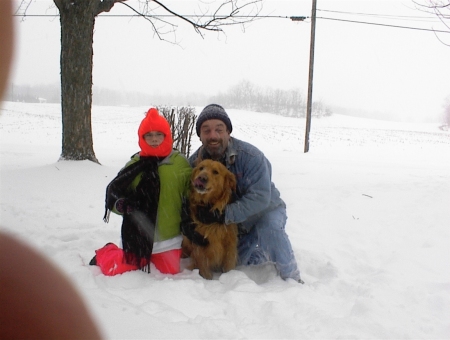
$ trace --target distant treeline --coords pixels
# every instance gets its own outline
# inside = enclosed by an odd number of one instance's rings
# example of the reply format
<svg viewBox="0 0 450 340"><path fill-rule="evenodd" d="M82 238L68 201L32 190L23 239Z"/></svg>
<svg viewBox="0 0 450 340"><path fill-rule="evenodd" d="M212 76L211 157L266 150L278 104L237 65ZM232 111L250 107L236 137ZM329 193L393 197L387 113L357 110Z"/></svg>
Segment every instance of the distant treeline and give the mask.
<svg viewBox="0 0 450 340"><path fill-rule="evenodd" d="M32 85L21 85L11 84L7 89L6 94L3 100L17 102L37 103L41 102L56 103L60 103L61 98L60 91L60 86L57 84L51 84L31 86Z"/></svg>
<svg viewBox="0 0 450 340"><path fill-rule="evenodd" d="M227 92L221 93L213 97L213 102L219 103L227 108L232 108L241 109L258 112L268 112L290 117L306 117L307 98L303 96L302 92L298 89L284 90L265 87L265 88L260 87L244 79L236 85L231 87ZM312 102L312 116L328 116L332 114L331 108L327 107L321 102Z"/></svg>
<svg viewBox="0 0 450 340"><path fill-rule="evenodd" d="M293 117L306 117L306 99L299 89L285 90L259 87L248 81L244 80L226 90L214 96L199 94L183 94L185 95L155 93L149 94L138 92L127 92L102 88L93 86L93 104L103 106L139 106L152 105L179 106L183 105L196 106L202 106L214 102L228 108L247 110L258 112L268 112ZM11 84L7 91L5 100L35 103L60 103L60 84L44 85L19 85ZM312 111L313 116L327 116L332 114L331 109L320 102L313 102Z"/></svg>

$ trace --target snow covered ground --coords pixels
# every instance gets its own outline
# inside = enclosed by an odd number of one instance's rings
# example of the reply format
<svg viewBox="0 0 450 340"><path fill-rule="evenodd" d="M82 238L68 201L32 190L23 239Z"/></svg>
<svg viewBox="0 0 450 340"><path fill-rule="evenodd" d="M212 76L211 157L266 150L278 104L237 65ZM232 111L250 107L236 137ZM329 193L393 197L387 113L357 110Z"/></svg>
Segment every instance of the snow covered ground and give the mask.
<svg viewBox="0 0 450 340"><path fill-rule="evenodd" d="M146 108L93 107L94 148L101 165L86 161L78 162L58 161L61 149L61 122L59 105L4 102L0 117L1 197L1 228L41 250L65 272L79 289L106 338L113 339L410 339L450 339L450 134L434 126L378 121L337 115L312 121L310 152L303 153L305 120L228 109L235 137L251 142L263 150L273 164L273 179L288 207L287 229L305 284L280 280L272 265L242 267L209 281L188 270L174 276L160 274L153 266L151 274L132 272L106 278L97 267L87 265L96 250L107 242L120 243L121 217L113 215L108 225L103 222L105 187L138 147L136 132Z"/></svg>

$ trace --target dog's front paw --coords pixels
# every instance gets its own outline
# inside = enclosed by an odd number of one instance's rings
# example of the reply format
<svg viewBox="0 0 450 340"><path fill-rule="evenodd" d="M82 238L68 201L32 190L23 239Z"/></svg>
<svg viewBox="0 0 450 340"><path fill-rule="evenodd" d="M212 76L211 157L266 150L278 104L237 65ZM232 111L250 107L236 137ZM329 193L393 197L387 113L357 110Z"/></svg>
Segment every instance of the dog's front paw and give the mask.
<svg viewBox="0 0 450 340"><path fill-rule="evenodd" d="M203 269L199 269L199 274L204 278L208 280L212 280L213 276L213 274L211 270L208 269L210 268L205 268Z"/></svg>

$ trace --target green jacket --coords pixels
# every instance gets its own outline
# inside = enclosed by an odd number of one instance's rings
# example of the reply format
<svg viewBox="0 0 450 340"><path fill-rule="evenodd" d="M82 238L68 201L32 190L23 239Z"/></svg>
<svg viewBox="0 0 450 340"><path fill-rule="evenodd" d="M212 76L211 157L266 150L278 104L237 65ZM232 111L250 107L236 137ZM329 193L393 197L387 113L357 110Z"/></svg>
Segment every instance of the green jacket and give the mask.
<svg viewBox="0 0 450 340"><path fill-rule="evenodd" d="M160 194L156 221L155 242L164 241L180 235L180 228L182 204L183 199L188 197L190 182L190 178L192 169L185 156L178 151L174 149L171 154L162 160L158 166L158 172L160 179ZM135 190L143 174L139 174L130 185L129 190ZM130 161L123 167L125 168L141 159L138 152L132 156ZM112 211L117 214L121 214L114 208Z"/></svg>

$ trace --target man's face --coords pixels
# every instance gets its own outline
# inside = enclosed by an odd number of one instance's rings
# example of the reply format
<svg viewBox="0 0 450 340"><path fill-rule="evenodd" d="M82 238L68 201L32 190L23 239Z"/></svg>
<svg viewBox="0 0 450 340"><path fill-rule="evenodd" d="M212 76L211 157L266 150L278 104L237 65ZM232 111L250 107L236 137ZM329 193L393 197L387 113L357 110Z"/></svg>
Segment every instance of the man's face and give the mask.
<svg viewBox="0 0 450 340"><path fill-rule="evenodd" d="M219 160L223 155L228 145L230 135L224 122L220 120L216 119L211 119L204 121L200 128L200 139L204 147L211 156L213 160Z"/></svg>

